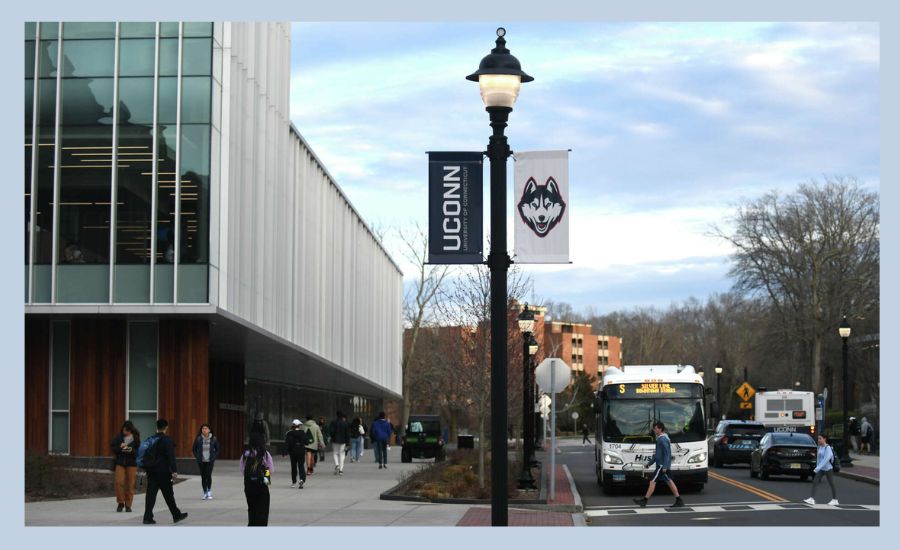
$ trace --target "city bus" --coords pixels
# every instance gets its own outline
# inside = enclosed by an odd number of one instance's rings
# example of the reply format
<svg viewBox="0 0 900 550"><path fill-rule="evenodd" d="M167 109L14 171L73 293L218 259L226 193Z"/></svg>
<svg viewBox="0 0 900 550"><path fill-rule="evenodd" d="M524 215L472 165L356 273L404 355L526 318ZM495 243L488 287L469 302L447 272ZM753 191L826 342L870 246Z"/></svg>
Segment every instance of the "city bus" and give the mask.
<svg viewBox="0 0 900 550"><path fill-rule="evenodd" d="M756 421L762 423L768 432L793 432L806 433L811 435L815 434L815 397L813 392L786 390L782 389L770 391L760 391L755 394L754 415Z"/></svg>
<svg viewBox="0 0 900 550"><path fill-rule="evenodd" d="M670 437L672 452L672 463L669 475L678 484L690 484L699 491L707 481L708 470L704 386L702 379L690 365L628 365L621 368L609 367L605 370L594 404L596 426L595 449L595 468L598 483L607 494L618 487L646 483L646 479L653 473L655 467L646 465L655 452L655 439L652 429L653 423L658 420L663 422Z"/></svg>

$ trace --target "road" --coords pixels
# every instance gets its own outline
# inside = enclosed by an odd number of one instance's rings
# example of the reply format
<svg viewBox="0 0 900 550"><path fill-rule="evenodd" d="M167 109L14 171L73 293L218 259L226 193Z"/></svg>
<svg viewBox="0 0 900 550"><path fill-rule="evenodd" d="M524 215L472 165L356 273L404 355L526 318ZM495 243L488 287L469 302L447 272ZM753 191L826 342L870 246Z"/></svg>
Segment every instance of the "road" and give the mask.
<svg viewBox="0 0 900 550"><path fill-rule="evenodd" d="M687 507L680 509L666 509L674 500L667 488L657 487L657 493L646 508L641 509L632 502L632 498L641 495L646 487L626 490L619 494L604 495L597 483L594 468L593 447L569 444L561 447L562 453L557 455L557 462L568 465L584 504L587 525L595 526L631 526L648 525L663 526L708 525L725 526L879 526L879 486L835 476L835 483L841 507L825 506L831 495L827 482L823 481L817 491L817 505L813 507L802 503L811 490L811 481L803 482L797 478L776 476L767 481L750 478L748 466L737 465L711 469L708 483L700 493L689 492L682 495Z"/></svg>

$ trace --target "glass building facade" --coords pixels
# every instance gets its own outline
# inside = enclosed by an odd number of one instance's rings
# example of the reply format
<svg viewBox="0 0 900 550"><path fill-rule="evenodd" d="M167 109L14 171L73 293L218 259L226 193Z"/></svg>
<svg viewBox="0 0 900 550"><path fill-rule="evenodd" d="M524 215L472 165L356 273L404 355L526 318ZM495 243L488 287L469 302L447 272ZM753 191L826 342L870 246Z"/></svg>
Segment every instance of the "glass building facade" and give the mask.
<svg viewBox="0 0 900 550"><path fill-rule="evenodd" d="M213 38L213 23L28 23L25 27L25 304L81 303L208 303L210 166Z"/></svg>

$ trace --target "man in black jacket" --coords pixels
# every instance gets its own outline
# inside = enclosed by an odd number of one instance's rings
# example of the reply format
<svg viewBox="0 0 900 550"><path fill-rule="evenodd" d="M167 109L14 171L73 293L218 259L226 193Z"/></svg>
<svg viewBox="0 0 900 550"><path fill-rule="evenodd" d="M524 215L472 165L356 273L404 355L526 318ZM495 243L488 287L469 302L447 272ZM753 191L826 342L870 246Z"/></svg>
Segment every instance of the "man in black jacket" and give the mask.
<svg viewBox="0 0 900 550"><path fill-rule="evenodd" d="M291 468L292 488L298 484L298 474L299 476L299 488L303 489L305 483L307 478L306 473L306 458L307 446L310 442L306 427L303 424L299 419L294 419L292 423L292 429L287 432L285 436L285 452L290 456Z"/></svg>
<svg viewBox="0 0 900 550"><path fill-rule="evenodd" d="M147 471L148 484L146 493L145 510L143 520L143 524L155 524L153 513L157 495L160 490L173 517L174 524L186 519L188 514L179 510L174 499L173 483L177 476L174 443L166 434L168 427L168 422L164 419L157 419L157 441L153 444L153 448L146 451L144 458L144 466ZM154 458L149 462L150 455Z"/></svg>
<svg viewBox="0 0 900 550"><path fill-rule="evenodd" d="M338 411L335 420L331 422L328 430L332 444L332 448L335 465L335 475L342 475L345 458L345 448L350 442L350 427L345 415L340 411Z"/></svg>

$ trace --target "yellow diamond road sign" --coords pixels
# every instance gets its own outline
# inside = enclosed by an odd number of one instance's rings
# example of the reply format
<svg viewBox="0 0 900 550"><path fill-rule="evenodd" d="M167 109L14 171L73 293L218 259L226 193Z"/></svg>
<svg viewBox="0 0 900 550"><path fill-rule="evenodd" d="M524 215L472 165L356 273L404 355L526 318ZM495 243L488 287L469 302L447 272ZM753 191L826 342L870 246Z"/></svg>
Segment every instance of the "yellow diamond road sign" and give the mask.
<svg viewBox="0 0 900 550"><path fill-rule="evenodd" d="M748 382L744 382L736 391L736 394L745 402L750 400L756 393L754 387L750 386Z"/></svg>

